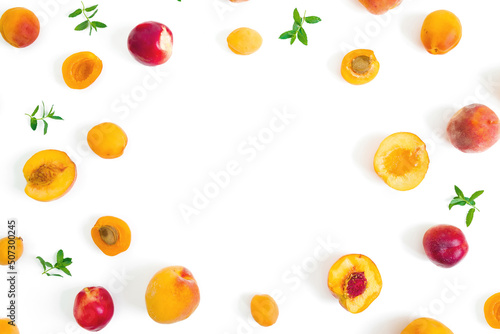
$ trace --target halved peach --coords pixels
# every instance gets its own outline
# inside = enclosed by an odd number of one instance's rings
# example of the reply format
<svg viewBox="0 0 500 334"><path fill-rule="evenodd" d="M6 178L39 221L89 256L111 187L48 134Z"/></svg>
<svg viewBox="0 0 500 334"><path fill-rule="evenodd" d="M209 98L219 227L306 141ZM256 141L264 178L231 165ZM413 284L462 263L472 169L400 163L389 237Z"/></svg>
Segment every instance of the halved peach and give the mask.
<svg viewBox="0 0 500 334"><path fill-rule="evenodd" d="M74 184L77 175L76 166L66 153L58 150L43 150L32 156L25 164L23 169L23 173L27 183L25 191L28 196L39 201L50 201L59 198L68 192Z"/></svg>
<svg viewBox="0 0 500 334"><path fill-rule="evenodd" d="M342 257L334 263L329 272L328 279L328 286L333 296L337 298L342 306L348 311L352 313L359 313L365 310L379 295L382 288L382 279L377 267L369 257L359 254L350 254Z"/></svg>
<svg viewBox="0 0 500 334"><path fill-rule="evenodd" d="M380 145L374 157L374 168L376 172L391 188L402 191L410 190L419 185L424 178L428 169L429 159L426 149L425 143L417 136L411 133L405 132L399 132L391 135L385 138Z"/></svg>

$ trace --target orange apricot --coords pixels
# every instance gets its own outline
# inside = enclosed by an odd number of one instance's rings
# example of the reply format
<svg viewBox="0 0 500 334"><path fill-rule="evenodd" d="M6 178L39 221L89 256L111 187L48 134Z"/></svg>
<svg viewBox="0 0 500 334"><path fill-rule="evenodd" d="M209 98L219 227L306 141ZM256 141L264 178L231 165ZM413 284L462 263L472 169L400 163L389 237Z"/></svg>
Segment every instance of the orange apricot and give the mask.
<svg viewBox="0 0 500 334"><path fill-rule="evenodd" d="M0 265L6 265L10 264L9 261L18 261L21 256L22 256L24 248L23 245L23 239L19 237L14 237L10 238L6 237L1 239L0 240Z"/></svg>
<svg viewBox="0 0 500 334"><path fill-rule="evenodd" d="M400 5L402 1L403 0L359 0L362 5L371 13L376 15L380 15L385 13L389 10L394 8Z"/></svg>
<svg viewBox="0 0 500 334"><path fill-rule="evenodd" d="M272 297L268 295L264 294L265 295L256 295L252 298L251 303L251 312L252 316L257 323L262 326L267 327L273 325L277 320L279 313L278 305Z"/></svg>
<svg viewBox="0 0 500 334"><path fill-rule="evenodd" d="M100 75L103 67L102 61L94 54L91 52L85 51L83 52L75 53L67 58L64 62L62 68L63 79L68 86L73 89L84 89L91 85Z"/></svg>
<svg viewBox="0 0 500 334"><path fill-rule="evenodd" d="M500 329L500 293L497 293L488 298L484 305L484 312L485 318L487 322L492 328L496 329Z"/></svg>
<svg viewBox="0 0 500 334"><path fill-rule="evenodd" d="M227 39L228 46L230 50L239 55L249 55L257 51L261 47L263 39L260 34L256 31L249 28L243 27L237 29L230 33Z"/></svg>
<svg viewBox="0 0 500 334"><path fill-rule="evenodd" d="M5 41L17 48L23 48L32 44L38 37L40 29L39 21L36 15L31 11L25 8L20 7L16 7L7 10L0 18L0 32Z"/></svg>
<svg viewBox="0 0 500 334"><path fill-rule="evenodd" d="M66 153L58 150L43 150L32 156L25 164L23 169L23 173L27 183L25 191L28 196L39 201L51 201L61 197L71 189L76 179L77 175L76 166Z"/></svg>
<svg viewBox="0 0 500 334"><path fill-rule="evenodd" d="M429 159L424 142L417 136L411 133L405 132L400 132L391 135L385 138L380 145L374 157L374 168L376 172L384 181L388 185L392 188L397 190L404 191L412 189L419 185L424 178L428 169Z"/></svg>
<svg viewBox="0 0 500 334"><path fill-rule="evenodd" d="M11 320L7 318L2 318L4 319L0 319L0 333L3 334L18 334L20 333L18 328L16 324L12 325L12 320Z"/></svg>
<svg viewBox="0 0 500 334"><path fill-rule="evenodd" d="M378 269L371 259L364 255L358 254L350 254L342 257L333 264L328 275L328 286L333 296L337 298L342 306L348 311L352 313L359 313L365 310L379 295L382 288L382 279Z"/></svg>
<svg viewBox="0 0 500 334"><path fill-rule="evenodd" d="M95 126L88 132L87 141L92 151L102 158L107 159L112 159L120 157L123 153L128 143L128 138L122 128L113 123L105 122Z"/></svg>
<svg viewBox="0 0 500 334"><path fill-rule="evenodd" d="M98 219L91 231L91 235L94 242L105 255L114 256L123 252L129 248L131 241L131 231L127 223L120 219L112 216L105 216Z"/></svg>
<svg viewBox="0 0 500 334"><path fill-rule="evenodd" d="M343 58L341 66L341 73L343 78L348 82L354 85L360 85L365 84L373 80L378 73L380 65L372 50L362 49L358 49L350 52Z"/></svg>
<svg viewBox="0 0 500 334"><path fill-rule="evenodd" d="M419 318L412 321L400 334L454 334L450 329L440 322L434 319L430 318Z"/></svg>
<svg viewBox="0 0 500 334"><path fill-rule="evenodd" d="M424 46L429 53L434 54L445 54L457 46L461 39L462 35L462 28L461 23L457 16L451 12L446 10L438 10L429 14L424 20L421 31L421 39Z"/></svg>

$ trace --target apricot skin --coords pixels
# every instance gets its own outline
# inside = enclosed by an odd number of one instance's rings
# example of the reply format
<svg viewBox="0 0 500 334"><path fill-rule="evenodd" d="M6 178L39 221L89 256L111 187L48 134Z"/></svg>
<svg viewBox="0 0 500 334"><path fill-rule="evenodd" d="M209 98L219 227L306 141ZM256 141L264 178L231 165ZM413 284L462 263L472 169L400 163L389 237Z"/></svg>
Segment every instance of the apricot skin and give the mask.
<svg viewBox="0 0 500 334"><path fill-rule="evenodd" d="M35 14L26 8L16 7L8 10L0 17L0 32L5 41L17 48L23 48L32 44L38 37L40 29L39 21Z"/></svg>
<svg viewBox="0 0 500 334"><path fill-rule="evenodd" d="M15 325L13 326L8 323L12 321L11 320L7 318L2 318L4 319L0 319L0 333L3 334L18 334L20 333L18 328L17 325Z"/></svg>
<svg viewBox="0 0 500 334"><path fill-rule="evenodd" d="M436 320L429 318L420 318L411 322L400 334L453 334L453 332L443 324Z"/></svg>
<svg viewBox="0 0 500 334"><path fill-rule="evenodd" d="M122 128L113 123L105 122L95 126L88 132L87 141L92 151L102 158L107 159L112 159L120 157L123 153L128 143L128 138Z"/></svg>
<svg viewBox="0 0 500 334"><path fill-rule="evenodd" d="M63 63L62 70L63 78L68 87L74 89L84 89L90 86L100 75L103 67L102 61L92 52L84 51L70 55Z"/></svg>
<svg viewBox="0 0 500 334"><path fill-rule="evenodd" d="M257 323L263 327L267 327L272 325L276 322L279 315L279 311L278 306L274 299L268 295L255 295L251 301L251 312L252 316Z"/></svg>
<svg viewBox="0 0 500 334"><path fill-rule="evenodd" d="M402 1L403 0L359 0L361 4L363 4L369 12L376 15L380 15L385 13L389 10L394 8L400 5Z"/></svg>
<svg viewBox="0 0 500 334"><path fill-rule="evenodd" d="M9 242L9 237L4 238L0 239L0 265L9 265L9 250L13 252L15 256L13 260L17 262L22 255L24 250L23 239L17 236L14 240L14 244Z"/></svg>
<svg viewBox="0 0 500 334"><path fill-rule="evenodd" d="M448 124L447 129L447 134L450 141L456 148L465 153L475 153L484 152L496 143L500 137L500 124L498 116L489 108L480 104L471 104L461 109L453 115Z"/></svg>
<svg viewBox="0 0 500 334"><path fill-rule="evenodd" d="M249 55L257 51L261 46L263 41L261 35L256 31L249 28L243 27L237 29L230 33L227 39L228 46L230 50L239 55Z"/></svg>
<svg viewBox="0 0 500 334"><path fill-rule="evenodd" d="M348 82L354 85L360 85L365 84L373 80L378 74L380 65L374 54L373 50L363 49L358 49L350 52L344 57L341 66L341 74L344 79ZM362 58L365 64L363 67L363 72L357 72L356 70L355 61Z"/></svg>
<svg viewBox="0 0 500 334"><path fill-rule="evenodd" d="M487 299L484 306L484 312L485 318L490 327L494 328L495 329L500 329L500 293L496 293Z"/></svg>
<svg viewBox="0 0 500 334"><path fill-rule="evenodd" d="M423 23L421 31L421 40L424 46L429 53L439 55L447 53L457 46L461 39L462 35L462 27L460 21L456 15L449 11L445 10L440 10L433 12L426 17Z"/></svg>

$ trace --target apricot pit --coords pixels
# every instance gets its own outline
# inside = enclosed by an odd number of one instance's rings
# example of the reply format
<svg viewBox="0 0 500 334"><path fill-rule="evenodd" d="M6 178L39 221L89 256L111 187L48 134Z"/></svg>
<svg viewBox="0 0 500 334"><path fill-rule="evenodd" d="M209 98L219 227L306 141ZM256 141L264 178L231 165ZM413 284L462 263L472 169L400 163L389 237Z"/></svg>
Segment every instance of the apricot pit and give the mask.
<svg viewBox="0 0 500 334"><path fill-rule="evenodd" d="M344 58L341 65L341 75L346 81L354 85L360 85L365 84L373 80L378 73L380 65L372 50L362 49L350 51Z"/></svg>
<svg viewBox="0 0 500 334"><path fill-rule="evenodd" d="M91 231L91 235L94 242L105 255L112 256L117 255L125 251L129 248L131 241L131 231L126 222L118 218L110 216L105 216L98 219Z"/></svg>

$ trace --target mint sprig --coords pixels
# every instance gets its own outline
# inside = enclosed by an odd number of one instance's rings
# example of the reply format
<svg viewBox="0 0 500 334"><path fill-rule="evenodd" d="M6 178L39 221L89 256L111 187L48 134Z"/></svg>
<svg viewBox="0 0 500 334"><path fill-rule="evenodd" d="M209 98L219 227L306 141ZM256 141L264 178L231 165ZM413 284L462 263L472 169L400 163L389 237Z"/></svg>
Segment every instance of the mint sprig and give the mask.
<svg viewBox="0 0 500 334"><path fill-rule="evenodd" d="M457 205L463 206L468 205L472 208L468 212L466 218L466 225L468 228L471 224L474 217L476 210L479 212L481 211L474 205L476 205L475 201L478 197L484 193L484 190L480 190L475 192L469 197L465 197L462 191L455 184L455 191L457 196L452 199L449 205L449 211L453 207Z"/></svg>
<svg viewBox="0 0 500 334"><path fill-rule="evenodd" d="M321 21L320 17L312 16L306 17L306 12L304 12L304 16L302 18L300 15L296 7L293 12L293 16L294 22L292 30L287 31L280 35L278 39L290 39L291 46L295 41L298 38L301 43L308 46L308 38L306 33L303 27L304 23L315 24Z"/></svg>
<svg viewBox="0 0 500 334"><path fill-rule="evenodd" d="M98 11L98 5L96 5L86 8L82 1L82 9L79 8L70 14L69 13L69 17L72 18L76 17L82 14L85 16L86 20L76 26L75 29L77 31L82 31L90 27L89 35L91 35L93 28L96 32L98 28L105 28L108 26L102 22L89 20L94 17ZM92 12L89 16L86 14Z"/></svg>
<svg viewBox="0 0 500 334"><path fill-rule="evenodd" d="M51 108L48 113L45 108L44 102L42 100L42 116L41 118L37 118L35 117L38 112L40 109L40 105L38 105L35 109L32 114L24 114L31 118L30 119L30 126L33 131L37 130L38 123L41 121L44 125L44 136L47 132L48 128L48 124L46 120L46 119L63 120L60 116L56 116L55 113L54 106L53 104Z"/></svg>
<svg viewBox="0 0 500 334"><path fill-rule="evenodd" d="M70 258L64 258L64 254L62 249L58 251L57 256L57 261L54 266L50 262L44 261L39 255L37 258L40 262L43 267L44 270L42 274L43 275L60 277L64 277L63 276L59 274L49 273L49 271L51 271L55 269L57 269L61 271L67 275L72 276L70 272L66 267L72 264L72 259Z"/></svg>

